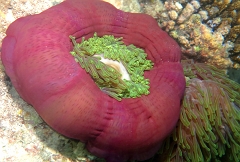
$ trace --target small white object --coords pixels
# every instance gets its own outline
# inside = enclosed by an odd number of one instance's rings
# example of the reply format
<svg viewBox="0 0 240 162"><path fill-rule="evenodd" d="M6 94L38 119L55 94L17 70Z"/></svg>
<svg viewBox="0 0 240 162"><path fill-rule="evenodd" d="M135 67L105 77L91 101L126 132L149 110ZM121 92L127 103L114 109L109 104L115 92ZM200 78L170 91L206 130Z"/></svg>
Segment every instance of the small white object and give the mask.
<svg viewBox="0 0 240 162"><path fill-rule="evenodd" d="M123 80L123 79L127 80L131 80L129 75L126 69L122 63L118 61L108 59L103 57L103 54L95 54L94 56L96 57L100 56L101 58L101 60L99 61L103 62L103 63L108 65L112 67L116 70L120 72L122 75L121 79Z"/></svg>
<svg viewBox="0 0 240 162"><path fill-rule="evenodd" d="M14 17L11 9L8 9L8 11L6 15L6 21L10 22L11 23L16 20L15 19Z"/></svg>
<svg viewBox="0 0 240 162"><path fill-rule="evenodd" d="M175 4L177 11L178 11L182 10L183 6L178 2L175 3Z"/></svg>

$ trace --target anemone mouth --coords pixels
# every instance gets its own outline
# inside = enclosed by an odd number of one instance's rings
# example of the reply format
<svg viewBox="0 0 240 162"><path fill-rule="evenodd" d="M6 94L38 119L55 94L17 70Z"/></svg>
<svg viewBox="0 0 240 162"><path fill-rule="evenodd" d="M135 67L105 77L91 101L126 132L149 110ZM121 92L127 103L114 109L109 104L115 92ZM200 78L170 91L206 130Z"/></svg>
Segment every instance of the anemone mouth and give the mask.
<svg viewBox="0 0 240 162"><path fill-rule="evenodd" d="M142 95L148 95L150 86L149 80L144 77L144 71L152 69L153 65L152 61L146 59L147 55L143 49L138 48L132 44L127 46L122 42L122 38L116 38L110 35L105 35L102 37L98 37L96 32L93 37L86 40L83 36L81 43L77 43L73 36L69 36L73 44L73 51L70 52L83 69L89 74L100 89L105 93L119 101L123 98L136 98Z"/></svg>

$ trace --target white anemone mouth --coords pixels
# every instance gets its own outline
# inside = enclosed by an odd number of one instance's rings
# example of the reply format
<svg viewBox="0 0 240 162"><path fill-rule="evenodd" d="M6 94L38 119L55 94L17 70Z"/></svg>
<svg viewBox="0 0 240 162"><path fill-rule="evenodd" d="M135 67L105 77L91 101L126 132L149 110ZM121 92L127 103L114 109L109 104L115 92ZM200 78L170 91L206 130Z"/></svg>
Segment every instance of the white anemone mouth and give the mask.
<svg viewBox="0 0 240 162"><path fill-rule="evenodd" d="M102 58L99 60L105 64L110 66L116 70L122 75L121 78L123 80L131 80L130 77L130 76L127 71L127 70L122 63L122 62L117 61L108 59L106 58L104 58L103 54L96 54L93 56L98 57Z"/></svg>

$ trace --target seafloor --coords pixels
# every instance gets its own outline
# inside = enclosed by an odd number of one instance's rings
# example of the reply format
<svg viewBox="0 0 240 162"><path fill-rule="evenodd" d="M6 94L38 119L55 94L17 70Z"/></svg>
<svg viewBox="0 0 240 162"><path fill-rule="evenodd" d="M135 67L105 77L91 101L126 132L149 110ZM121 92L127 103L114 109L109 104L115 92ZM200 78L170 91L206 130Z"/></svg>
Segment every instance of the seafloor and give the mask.
<svg viewBox="0 0 240 162"><path fill-rule="evenodd" d="M236 80L239 81L239 75L238 51L237 47L238 43L237 39L239 31L234 34L232 39L231 34L231 25L227 24L220 26L223 22L223 18L217 14L209 21L211 15L207 14L206 11L210 12L211 8L207 8L199 9L201 6L199 2L195 0L190 1L184 0L167 1L151 0L107 0L118 8L130 12L142 12L152 15L159 23L159 25L178 41L181 46L183 54L183 58L192 58L197 61L209 63L224 69L233 69L229 74ZM105 161L92 155L85 150L83 144L77 141L66 138L60 135L47 126L47 125L38 115L33 108L21 99L9 80L4 71L2 64L0 64L0 162L26 162L60 161L58 162L79 161L85 162L94 161ZM61 2L63 0L0 0L0 44L5 36L6 29L11 22L20 17L32 14L36 14L48 8ZM232 53L234 53L234 57L230 58ZM218 29L214 30L217 25Z"/></svg>

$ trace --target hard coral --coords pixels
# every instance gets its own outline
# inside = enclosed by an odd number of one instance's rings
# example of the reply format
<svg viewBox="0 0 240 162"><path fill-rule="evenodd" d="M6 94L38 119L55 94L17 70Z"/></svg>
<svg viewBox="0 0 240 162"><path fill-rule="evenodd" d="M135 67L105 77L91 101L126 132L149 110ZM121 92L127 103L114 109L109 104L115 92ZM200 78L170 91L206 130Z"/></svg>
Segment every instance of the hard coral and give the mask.
<svg viewBox="0 0 240 162"><path fill-rule="evenodd" d="M32 105L44 120L54 129L60 133L68 137L78 139L85 143L88 150L98 156L103 157L109 161L124 161L136 159L141 160L151 157L159 148L162 142L173 129L178 121L180 110L180 101L182 97L185 86L185 81L181 64L180 63L180 49L176 42L172 39L163 31L158 26L157 22L152 18L144 14L136 14L128 13L118 10L108 3L97 0L67 0L62 3L51 8L37 15L33 15L21 18L17 20L9 26L6 37L4 38L2 48L2 61L5 67L7 75L9 76L14 86L23 99ZM134 99L124 99L120 102L108 96L99 89L92 79L75 61L69 52L74 48L68 36L73 35L78 42L84 37L91 38L96 31L99 36L108 35L113 35L116 37L123 37L123 40L126 45L133 44L144 49L147 53L147 57L154 62L154 66L152 70L145 72L145 76L150 80L150 95Z"/></svg>
<svg viewBox="0 0 240 162"><path fill-rule="evenodd" d="M240 63L239 54L240 49L239 46L240 39L239 35L240 31L240 25L239 0L198 0L189 0L179 1L166 0L163 5L163 1L156 1L145 7L143 7L143 12L152 15L159 22L160 26L179 42L181 47L184 59L194 59L195 61L208 63L223 69L227 69L229 67L233 67L238 68Z"/></svg>

